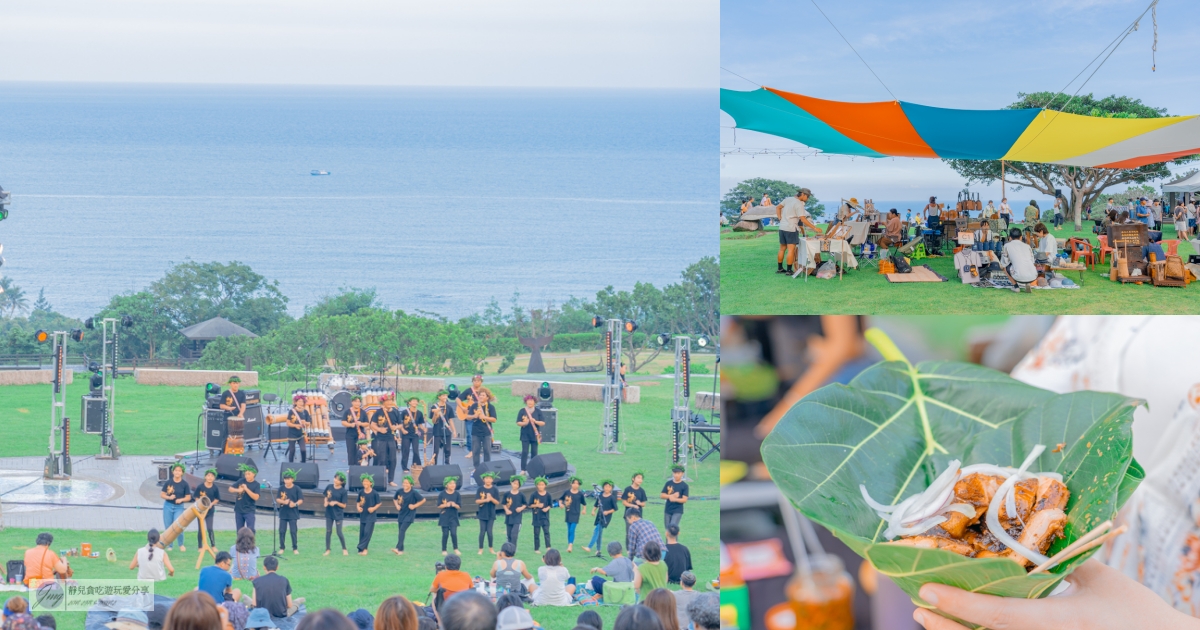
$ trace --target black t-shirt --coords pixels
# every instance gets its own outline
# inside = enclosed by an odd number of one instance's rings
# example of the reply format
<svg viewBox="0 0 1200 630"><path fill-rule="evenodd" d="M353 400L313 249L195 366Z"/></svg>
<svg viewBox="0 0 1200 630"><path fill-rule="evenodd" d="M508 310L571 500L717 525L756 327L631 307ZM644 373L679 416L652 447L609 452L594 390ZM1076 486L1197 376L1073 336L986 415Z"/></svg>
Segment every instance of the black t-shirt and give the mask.
<svg viewBox="0 0 1200 630"><path fill-rule="evenodd" d="M251 498L247 493L243 492L238 495L235 504L235 511L245 513L255 511L256 500ZM234 483L234 487L238 487L244 484L248 490L256 494L260 494L261 490L261 484L256 480L252 482L247 482L243 477Z"/></svg>
<svg viewBox="0 0 1200 630"><path fill-rule="evenodd" d="M183 499L189 495L191 490L189 485L185 480L175 481L169 478L160 485L161 489L169 496L174 495L174 499L165 500L165 502L174 504L183 505L182 503L177 503L179 499Z"/></svg>
<svg viewBox="0 0 1200 630"><path fill-rule="evenodd" d="M476 418L473 432L473 436L475 431L480 431L482 426L485 432L484 435L492 435L494 431L493 422L485 422ZM487 403L484 409L484 415L493 418L497 417L494 405ZM474 414L480 407L480 403L475 403L470 408L471 414Z"/></svg>
<svg viewBox="0 0 1200 630"><path fill-rule="evenodd" d="M302 489L294 485L290 488L282 487L278 489L280 497L287 497L288 501L300 501L303 497ZM286 520L294 520L299 518L299 508L293 507L280 503L278 509L278 518Z"/></svg>
<svg viewBox="0 0 1200 630"><path fill-rule="evenodd" d="M476 515L479 520L494 520L497 507L495 503L488 502L479 505L477 509ZM498 501L501 499L498 488L494 486L490 488L479 487L477 493L477 498L484 495L488 495L494 498Z"/></svg>
<svg viewBox="0 0 1200 630"><path fill-rule="evenodd" d="M311 423L311 416L307 410L296 411L294 408L289 411L288 415L289 419L295 422L297 417L303 423ZM304 434L302 428L288 426L288 435L289 439L297 439L302 438Z"/></svg>
<svg viewBox="0 0 1200 630"><path fill-rule="evenodd" d="M364 427L357 426L358 423L365 422L369 420L366 413L360 408L356 418L353 409L348 410L346 415L342 422L350 438L356 440L366 436L363 431ZM353 427L346 427L347 422L357 425Z"/></svg>
<svg viewBox="0 0 1200 630"><path fill-rule="evenodd" d="M517 509L528 504L523 494L519 492L514 494L510 491L504 494L501 498L501 505L506 506L513 512L510 514L506 514L505 521L506 524L514 524L521 523L523 512L517 512Z"/></svg>
<svg viewBox="0 0 1200 630"><path fill-rule="evenodd" d="M534 425L531 421L529 424L520 427L520 440L526 442L537 442L537 436ZM529 415L527 408L522 407L518 412L517 422L521 422L526 420L526 416ZM535 408L532 413L532 417L539 422L543 421L542 415L540 410Z"/></svg>
<svg viewBox="0 0 1200 630"><path fill-rule="evenodd" d="M394 499L400 502L400 508L398 512L398 522L412 522L415 518L416 510L410 509L410 506L419 502L423 499L421 494L415 487L407 492L401 488L395 492Z"/></svg>
<svg viewBox="0 0 1200 630"><path fill-rule="evenodd" d="M631 502L643 502L647 501L647 496L644 487L635 489L632 485L625 488L621 495L622 500L627 500ZM627 516L631 508L626 508L624 515ZM644 510L644 505L640 508Z"/></svg>
<svg viewBox="0 0 1200 630"><path fill-rule="evenodd" d="M678 492L681 497L687 497L690 489L686 481L675 482L673 479L666 482L663 488L662 493L670 494ZM664 513L669 514L682 513L684 510L684 504L671 501L667 501Z"/></svg>
<svg viewBox="0 0 1200 630"><path fill-rule="evenodd" d="M566 509L566 523L578 523L584 502L584 498L582 492L567 490L560 498L560 503L564 505Z"/></svg>
<svg viewBox="0 0 1200 630"><path fill-rule="evenodd" d="M325 489L324 494L329 501L341 503L346 503L348 499L348 490L344 485L340 488L336 488L333 484L329 484ZM340 506L333 506L331 505L326 508L326 515L336 521L344 519L344 508Z"/></svg>
<svg viewBox="0 0 1200 630"><path fill-rule="evenodd" d="M274 572L268 572L253 580L255 603L257 607L266 608L273 617L281 618L287 616L287 597L292 591L288 579Z"/></svg>
<svg viewBox="0 0 1200 630"><path fill-rule="evenodd" d="M614 493L608 496L598 495L595 503L596 511L594 525L602 525L606 527L611 521L614 514L604 515L605 512L616 509L618 505L618 496Z"/></svg>
<svg viewBox="0 0 1200 630"><path fill-rule="evenodd" d="M443 527L457 526L459 523L459 509L454 507L440 508L439 525ZM461 506L461 493L457 490L451 493L444 490L438 494L438 504L439 506L445 501L449 501Z"/></svg>
<svg viewBox="0 0 1200 630"><path fill-rule="evenodd" d="M226 417L237 416L241 415L238 409L240 409L240 405L245 404L245 392L242 391L234 392L228 390L223 394L222 401L222 405L235 405L237 409L232 410L225 410ZM234 402L236 399L236 406Z"/></svg>
<svg viewBox="0 0 1200 630"><path fill-rule="evenodd" d="M542 522L549 522L549 512L543 508L552 507L553 499L549 492L542 494L535 492L530 497L530 507L527 509L533 511L533 517L535 521Z"/></svg>
<svg viewBox="0 0 1200 630"><path fill-rule="evenodd" d="M377 515L367 510L370 508L379 505L381 500L378 491L372 489L369 493L364 490L360 490L358 497L362 502L360 519L375 519Z"/></svg>
<svg viewBox="0 0 1200 630"><path fill-rule="evenodd" d="M446 419L452 417L453 412L448 405L444 407L436 405L430 409L430 418L432 421L432 432L435 437L440 437L444 438L449 437L450 433L449 425L447 424Z"/></svg>
<svg viewBox="0 0 1200 630"><path fill-rule="evenodd" d="M693 570L689 548L677 542L673 544L666 544L667 551L664 561L667 566L668 574L668 582L673 583L679 583L681 574L685 571Z"/></svg>
<svg viewBox="0 0 1200 630"><path fill-rule="evenodd" d="M382 409L376 411L372 419L373 429L377 432L372 434L372 440L395 440L393 429L399 426L399 410L395 408L388 410ZM377 431L386 428L386 431L381 433Z"/></svg>
<svg viewBox="0 0 1200 630"><path fill-rule="evenodd" d="M208 487L202 483L193 489L193 499L198 500L202 497L208 497L214 506L219 500L219 489L214 482L213 486Z"/></svg>
<svg viewBox="0 0 1200 630"><path fill-rule="evenodd" d="M415 432L418 427L425 423L424 414L419 410L411 413L407 407L400 411L400 423L404 431L408 431L408 435L416 436Z"/></svg>

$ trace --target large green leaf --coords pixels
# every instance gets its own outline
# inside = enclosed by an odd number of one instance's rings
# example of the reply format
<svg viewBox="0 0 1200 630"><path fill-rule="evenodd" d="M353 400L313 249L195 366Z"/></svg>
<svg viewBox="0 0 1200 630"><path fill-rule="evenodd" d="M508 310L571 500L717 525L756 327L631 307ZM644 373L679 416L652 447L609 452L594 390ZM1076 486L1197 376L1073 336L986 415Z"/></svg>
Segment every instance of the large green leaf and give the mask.
<svg viewBox="0 0 1200 630"><path fill-rule="evenodd" d="M1104 520L1111 519L1142 476L1133 458L1130 425L1136 400L1114 394L1091 392L1058 395L1017 381L1001 373L975 365L947 362L912 364L896 360L871 367L846 386L832 385L811 393L788 412L762 446L763 457L777 484L805 515L833 531L919 602L917 590L930 580L988 594L1016 597L1044 597L1085 555L1046 574L1030 576L1012 560L967 558L950 552L883 544L882 532L886 525L863 501L858 486L863 483L876 501L894 504L922 490L955 458L966 464L1019 465L1036 443L1048 446L1032 470L1060 472L1071 493L1065 537L1051 548L1051 554Z"/></svg>

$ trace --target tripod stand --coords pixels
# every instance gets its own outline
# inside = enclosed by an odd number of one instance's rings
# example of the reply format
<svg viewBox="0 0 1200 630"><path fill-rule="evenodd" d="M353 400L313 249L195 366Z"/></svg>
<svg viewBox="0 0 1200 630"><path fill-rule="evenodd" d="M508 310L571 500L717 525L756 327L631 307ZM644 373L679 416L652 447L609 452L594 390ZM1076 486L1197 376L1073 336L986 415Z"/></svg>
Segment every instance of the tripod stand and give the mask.
<svg viewBox="0 0 1200 630"><path fill-rule="evenodd" d="M280 559L287 559L284 555L280 554L276 539L278 535L278 504L277 497L272 497L273 514L272 537L272 546L271 553L263 557L271 556ZM269 482L264 482L263 485L270 490L271 486Z"/></svg>

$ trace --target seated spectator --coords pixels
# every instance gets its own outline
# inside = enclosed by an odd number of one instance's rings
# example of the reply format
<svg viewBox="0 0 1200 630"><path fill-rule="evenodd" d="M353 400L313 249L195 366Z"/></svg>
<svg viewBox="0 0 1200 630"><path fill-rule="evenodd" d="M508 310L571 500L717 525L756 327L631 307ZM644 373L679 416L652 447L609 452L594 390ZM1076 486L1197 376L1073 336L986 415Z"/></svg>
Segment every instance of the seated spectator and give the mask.
<svg viewBox="0 0 1200 630"><path fill-rule="evenodd" d="M668 583L679 584L682 573L693 569L689 549L678 542L679 526L672 525L666 529L666 548L664 561L666 562L668 570Z"/></svg>
<svg viewBox="0 0 1200 630"><path fill-rule="evenodd" d="M676 611L678 623L681 628L687 628L691 622L687 612L687 608L693 600L703 594L694 590L697 579L695 575L692 571L685 571L680 578L680 582L681 590L673 592L676 602Z"/></svg>
<svg viewBox="0 0 1200 630"><path fill-rule="evenodd" d="M537 587L524 562L514 558L517 549L513 543L506 542L502 545L497 559L493 564L490 575L496 581L498 589L504 589L510 592L519 593L523 584L528 592L533 593Z"/></svg>
<svg viewBox="0 0 1200 630"><path fill-rule="evenodd" d="M39 627L45 630L57 630L56 619L50 614L44 614L37 617L36 621Z"/></svg>
<svg viewBox="0 0 1200 630"><path fill-rule="evenodd" d="M104 624L109 630L147 630L149 626L149 622L147 614L141 610L125 609L118 613L114 621Z"/></svg>
<svg viewBox="0 0 1200 630"><path fill-rule="evenodd" d="M224 551L218 552L214 560L214 564L203 568L199 574L197 590L207 593L214 602L222 602L227 600L236 601L241 600L241 590L232 588L232 578L229 572L232 562L230 554Z"/></svg>
<svg viewBox="0 0 1200 630"><path fill-rule="evenodd" d="M438 612L441 628L445 630L496 630L498 615L494 606L488 597L472 590L467 590L446 599L445 603ZM448 561L459 556L447 556Z"/></svg>
<svg viewBox="0 0 1200 630"><path fill-rule="evenodd" d="M225 627L225 620L217 603L207 590L202 589L183 594L173 603L168 611L163 623L163 630L191 630L196 629L217 630ZM218 566L223 555L226 564L231 560L226 552L219 552L218 557ZM201 570L201 579L203 584L204 571L212 568L217 564Z"/></svg>
<svg viewBox="0 0 1200 630"><path fill-rule="evenodd" d="M695 630L719 630L721 625L718 597L715 593L703 593L692 601L688 606L687 611Z"/></svg>
<svg viewBox="0 0 1200 630"><path fill-rule="evenodd" d="M529 612L523 608L514 606L506 608L498 613L497 620L496 630L531 630L537 627Z"/></svg>
<svg viewBox="0 0 1200 630"><path fill-rule="evenodd" d="M259 576L257 565L259 550L256 544L255 532L244 526L238 530L236 543L229 551L232 561L231 575L235 579L253 580Z"/></svg>
<svg viewBox="0 0 1200 630"><path fill-rule="evenodd" d="M1039 222L1034 228L1034 234L1039 238L1037 251L1035 257L1038 262L1047 262L1052 259L1057 255L1057 242L1055 238L1044 224Z"/></svg>
<svg viewBox="0 0 1200 630"><path fill-rule="evenodd" d="M510 592L502 595L497 598L496 605L498 616L508 607L524 608L521 596L515 594ZM533 628L540 629L543 627L535 621L532 621Z"/></svg>
<svg viewBox="0 0 1200 630"><path fill-rule="evenodd" d="M387 598L381 603L376 612L374 626L375 630L416 630L418 622L418 616L414 605L405 597L397 595Z"/></svg>
<svg viewBox="0 0 1200 630"><path fill-rule="evenodd" d="M2 618L4 630L37 630L39 629L37 623L29 612L29 604L22 596L15 596L6 601Z"/></svg>
<svg viewBox="0 0 1200 630"><path fill-rule="evenodd" d="M347 615L347 618L354 623L359 630L373 630L375 624L374 619L370 612L363 608L359 608ZM384 606L381 604L380 609ZM415 609L414 614L415 617Z"/></svg>
<svg viewBox="0 0 1200 630"><path fill-rule="evenodd" d="M25 551L24 560L25 573L24 582L27 587L35 584L34 580L53 580L58 575L65 576L69 570L67 563L61 559L50 547L53 542L53 535L46 533L41 533L37 536L35 546Z"/></svg>
<svg viewBox="0 0 1200 630"><path fill-rule="evenodd" d="M253 580L253 589L252 605L259 608L266 608L271 615L273 619L283 619L294 615L305 600L304 598L293 598L290 582L287 578L276 573L278 566L278 558L269 555L264 561L265 574Z"/></svg>
<svg viewBox="0 0 1200 630"><path fill-rule="evenodd" d="M643 547L650 542L654 542L659 546L660 554L664 544L660 534L653 523L646 519L642 519L641 508L632 508L627 511L625 519L628 525L627 534L627 547L631 558L635 561L643 557Z"/></svg>
<svg viewBox="0 0 1200 630"><path fill-rule="evenodd" d="M567 606L572 605L576 586L566 567L562 566L560 551L552 548L547 550L543 557L544 565L538 568L538 578L539 586L533 596L533 604L539 606Z"/></svg>
<svg viewBox="0 0 1200 630"><path fill-rule="evenodd" d="M294 629L297 630L356 630L354 623L349 620L346 616L339 611L326 608L305 616Z"/></svg>
<svg viewBox="0 0 1200 630"><path fill-rule="evenodd" d="M445 558L445 570L440 571L436 574L429 591L435 598L435 609L440 608L438 602L444 602L457 593L472 590L473 580L469 573L460 570L461 566L461 557L455 554L451 554Z"/></svg>
<svg viewBox="0 0 1200 630"><path fill-rule="evenodd" d="M148 545L138 549L129 566L130 569L138 569L137 580L164 581L168 575L174 576L174 569L169 560L166 550L155 548L161 538L157 529L150 529L147 535Z"/></svg>
<svg viewBox="0 0 1200 630"><path fill-rule="evenodd" d="M613 630L664 630L657 614L646 606L638 604L624 607L615 620Z"/></svg>
<svg viewBox="0 0 1200 630"><path fill-rule="evenodd" d="M664 630L681 630L676 614L677 604L671 591L665 588L655 588L646 596L644 604L656 613Z"/></svg>
<svg viewBox="0 0 1200 630"><path fill-rule="evenodd" d="M591 568L591 573L595 574L591 580L592 589L598 594L603 594L603 586L606 580L614 582L633 582L638 572L637 568L629 559L622 556L622 547L619 542L613 541L608 544L607 549L608 554L612 559L604 568Z"/></svg>
<svg viewBox="0 0 1200 630"><path fill-rule="evenodd" d="M268 629L277 629L278 627L272 619L268 610L264 608L255 608L249 611L247 618L243 627L247 630Z"/></svg>
<svg viewBox="0 0 1200 630"><path fill-rule="evenodd" d="M576 623L576 627L585 626L599 630L603 630L603 620L599 613L593 610L586 610L577 617Z"/></svg>
<svg viewBox="0 0 1200 630"><path fill-rule="evenodd" d="M420 617L418 623L417 630L439 630L437 621L429 617Z"/></svg>
<svg viewBox="0 0 1200 630"><path fill-rule="evenodd" d="M1148 262L1152 253L1156 256L1155 261L1166 261L1166 255L1160 243L1162 236L1162 232L1151 231L1149 234L1149 243L1141 249L1142 259Z"/></svg>
<svg viewBox="0 0 1200 630"><path fill-rule="evenodd" d="M644 562L638 566L638 572L633 581L634 587L639 593L643 599L652 590L656 588L665 588L667 583L667 571L665 563L662 561L661 550L658 543L651 541L644 546L643 553Z"/></svg>
<svg viewBox="0 0 1200 630"><path fill-rule="evenodd" d="M235 630L238 628L245 628L250 614L250 609L241 601L227 600L218 604L223 610L225 616ZM275 627L273 622L270 622L269 613L267 613L268 622L272 624L266 627ZM242 595L242 599L249 601L249 596Z"/></svg>
<svg viewBox="0 0 1200 630"><path fill-rule="evenodd" d="M1001 266L1009 277L1014 283L1028 284L1037 280L1037 271L1034 261L1034 256L1031 248L1021 240L1022 232L1019 228L1012 228L1009 233L1010 239L1002 248Z"/></svg>

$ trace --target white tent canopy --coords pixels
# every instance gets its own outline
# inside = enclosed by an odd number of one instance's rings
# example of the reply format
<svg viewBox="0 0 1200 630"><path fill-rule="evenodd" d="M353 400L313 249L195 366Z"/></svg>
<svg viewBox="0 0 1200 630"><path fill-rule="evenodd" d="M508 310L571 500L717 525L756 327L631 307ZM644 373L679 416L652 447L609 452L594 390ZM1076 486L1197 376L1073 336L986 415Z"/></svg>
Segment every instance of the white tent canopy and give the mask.
<svg viewBox="0 0 1200 630"><path fill-rule="evenodd" d="M1200 191L1200 171L1186 178L1166 184L1162 187L1163 192L1170 192L1193 193Z"/></svg>

